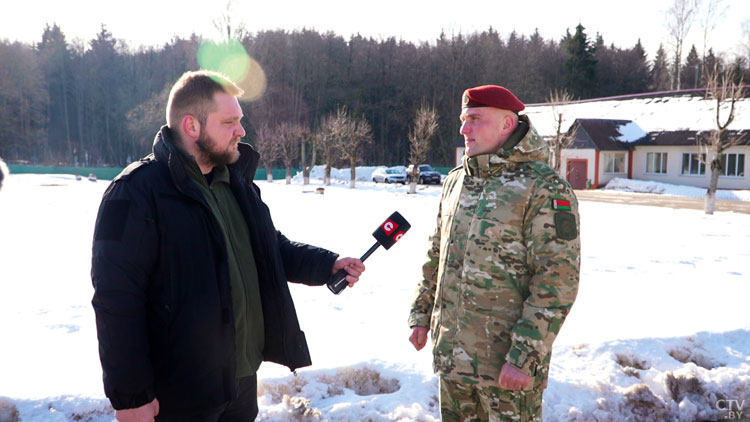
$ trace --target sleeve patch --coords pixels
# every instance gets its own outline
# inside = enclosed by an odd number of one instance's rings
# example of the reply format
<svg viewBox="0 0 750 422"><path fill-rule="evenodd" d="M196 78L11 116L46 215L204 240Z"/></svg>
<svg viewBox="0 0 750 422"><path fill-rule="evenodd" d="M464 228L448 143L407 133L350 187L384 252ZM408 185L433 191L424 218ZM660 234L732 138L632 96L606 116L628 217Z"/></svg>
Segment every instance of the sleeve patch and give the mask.
<svg viewBox="0 0 750 422"><path fill-rule="evenodd" d="M109 200L104 203L102 214L95 234L95 240L98 241L102 240L107 241L121 241L124 232L131 202L126 200Z"/></svg>
<svg viewBox="0 0 750 422"><path fill-rule="evenodd" d="M559 211L554 214L554 220L556 229L556 233L558 237L564 240L571 240L576 239L578 234L577 231L575 216L571 213L567 212Z"/></svg>
<svg viewBox="0 0 750 422"><path fill-rule="evenodd" d="M571 205L569 201L561 199L554 199L553 197L552 202L552 209L557 210L571 210Z"/></svg>

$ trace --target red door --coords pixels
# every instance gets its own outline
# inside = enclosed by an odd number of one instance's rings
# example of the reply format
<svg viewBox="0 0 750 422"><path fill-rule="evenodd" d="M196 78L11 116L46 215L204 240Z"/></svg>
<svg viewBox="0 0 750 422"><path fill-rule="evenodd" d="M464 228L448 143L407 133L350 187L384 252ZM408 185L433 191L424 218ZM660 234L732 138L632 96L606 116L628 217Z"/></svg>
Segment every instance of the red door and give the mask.
<svg viewBox="0 0 750 422"><path fill-rule="evenodd" d="M567 180L574 189L585 189L587 178L588 180L587 174L588 160L584 159L567 159L566 178Z"/></svg>

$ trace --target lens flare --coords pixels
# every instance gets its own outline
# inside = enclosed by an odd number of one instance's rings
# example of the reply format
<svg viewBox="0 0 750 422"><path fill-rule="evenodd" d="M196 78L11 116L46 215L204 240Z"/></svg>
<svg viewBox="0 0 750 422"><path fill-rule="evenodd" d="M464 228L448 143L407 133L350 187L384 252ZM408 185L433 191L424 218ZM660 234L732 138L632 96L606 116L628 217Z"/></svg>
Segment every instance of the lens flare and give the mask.
<svg viewBox="0 0 750 422"><path fill-rule="evenodd" d="M211 70L224 74L244 90L241 100L252 101L259 99L265 91L267 83L265 73L259 64L249 56L244 47L239 41L232 40L225 42L203 41L197 51L197 62L202 69Z"/></svg>

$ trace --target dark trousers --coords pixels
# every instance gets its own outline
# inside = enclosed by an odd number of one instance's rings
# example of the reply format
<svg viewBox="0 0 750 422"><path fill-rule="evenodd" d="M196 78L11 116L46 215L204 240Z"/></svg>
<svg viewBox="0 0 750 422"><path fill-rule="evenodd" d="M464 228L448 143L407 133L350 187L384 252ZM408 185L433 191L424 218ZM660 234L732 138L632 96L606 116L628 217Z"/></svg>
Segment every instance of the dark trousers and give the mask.
<svg viewBox="0 0 750 422"><path fill-rule="evenodd" d="M257 377L255 375L239 379L238 396L235 400L213 409L199 409L187 411L173 412L161 412L155 419L156 422L250 422L254 421L258 413L257 394Z"/></svg>

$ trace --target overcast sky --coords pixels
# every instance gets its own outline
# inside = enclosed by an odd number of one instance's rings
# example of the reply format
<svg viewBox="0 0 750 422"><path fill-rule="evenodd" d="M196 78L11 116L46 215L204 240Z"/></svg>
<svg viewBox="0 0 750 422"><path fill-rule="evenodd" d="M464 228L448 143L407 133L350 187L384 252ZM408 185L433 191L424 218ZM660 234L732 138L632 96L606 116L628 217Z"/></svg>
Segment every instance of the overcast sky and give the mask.
<svg viewBox="0 0 750 422"><path fill-rule="evenodd" d="M617 1L583 0L575 1L541 0L511 1L499 0L465 0L461 1L427 0L234 0L233 19L244 24L249 31L280 28L291 30L307 27L323 32L330 30L346 38L356 33L377 38L394 37L410 41L434 41L443 29L447 34L481 31L493 26L504 38L513 30L530 36L537 27L545 39L560 39L568 28L573 32L576 25L581 22L592 40L597 32L602 34L606 43L622 47L632 47L640 37L651 60L660 42L668 43L669 38L665 25L665 12L673 0L629 0ZM103 22L117 39L123 39L132 47L143 45L162 45L174 36L187 37L193 32L209 37L218 35L211 22L221 15L226 5L226 0L137 0L121 1L83 0L4 0L0 10L0 39L27 42L39 42L45 23L58 23L69 41L77 38L87 41L95 37ZM750 0L722 0L728 9L720 24L711 34L708 44L718 51L732 55L739 51L742 21L750 18ZM694 43L700 54L702 48L703 31L700 21L695 21L685 51Z"/></svg>

